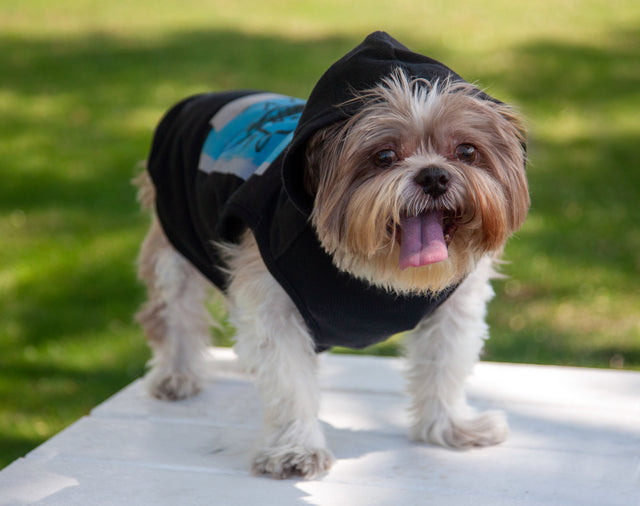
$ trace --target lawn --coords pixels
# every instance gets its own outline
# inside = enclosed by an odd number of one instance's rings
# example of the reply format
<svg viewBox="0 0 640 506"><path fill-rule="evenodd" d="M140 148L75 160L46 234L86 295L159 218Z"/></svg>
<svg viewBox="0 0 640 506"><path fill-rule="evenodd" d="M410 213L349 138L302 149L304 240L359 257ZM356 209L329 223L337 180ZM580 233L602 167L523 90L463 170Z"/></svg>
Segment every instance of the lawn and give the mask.
<svg viewBox="0 0 640 506"><path fill-rule="evenodd" d="M149 353L132 315L144 294L135 277L135 256L148 219L138 212L130 179L147 152L153 127L166 107L190 93L229 88L261 88L304 97L325 68L374 29L385 29L414 49L441 60L503 100L515 103L528 119L532 208L529 220L505 250L507 280L496 282L497 297L491 306L492 339L486 345L486 360L640 369L640 229L637 217L640 194L640 4L635 0L537 1L517 5L507 0L441 2L418 0L389 1L209 0L154 2L147 0L82 1L0 0L0 277L0 468L85 414L98 403L143 373ZM398 353L398 338L367 351L380 354ZM227 332L217 332L217 341L229 343Z"/></svg>

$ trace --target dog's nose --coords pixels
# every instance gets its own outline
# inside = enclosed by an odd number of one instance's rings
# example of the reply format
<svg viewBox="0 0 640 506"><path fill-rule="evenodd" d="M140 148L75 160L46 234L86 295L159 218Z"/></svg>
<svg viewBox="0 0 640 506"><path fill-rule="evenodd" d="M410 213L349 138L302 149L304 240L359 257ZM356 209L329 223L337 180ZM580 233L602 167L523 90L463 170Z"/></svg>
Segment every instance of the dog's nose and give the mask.
<svg viewBox="0 0 640 506"><path fill-rule="evenodd" d="M447 191L451 177L447 171L441 168L435 167L425 168L420 171L415 178L416 183L421 186L425 194L431 195L433 197L437 197L443 194Z"/></svg>

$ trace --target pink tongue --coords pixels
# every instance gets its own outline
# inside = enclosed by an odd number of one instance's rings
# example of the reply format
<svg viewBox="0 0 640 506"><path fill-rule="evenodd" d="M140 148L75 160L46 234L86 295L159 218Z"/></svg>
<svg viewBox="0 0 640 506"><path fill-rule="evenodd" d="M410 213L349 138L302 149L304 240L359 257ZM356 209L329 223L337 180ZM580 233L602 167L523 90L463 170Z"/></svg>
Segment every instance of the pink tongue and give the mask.
<svg viewBox="0 0 640 506"><path fill-rule="evenodd" d="M442 218L441 213L435 211L412 217L401 218L401 237L399 266L401 270L411 267L418 267L446 260L448 256L442 225Z"/></svg>

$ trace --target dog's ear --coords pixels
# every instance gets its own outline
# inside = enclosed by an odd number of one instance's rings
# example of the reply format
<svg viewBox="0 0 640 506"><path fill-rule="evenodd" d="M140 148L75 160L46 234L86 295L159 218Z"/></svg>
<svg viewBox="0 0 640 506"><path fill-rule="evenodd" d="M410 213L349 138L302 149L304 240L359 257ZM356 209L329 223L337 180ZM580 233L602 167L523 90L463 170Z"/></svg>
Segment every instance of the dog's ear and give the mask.
<svg viewBox="0 0 640 506"><path fill-rule="evenodd" d="M520 114L510 106L503 106L497 109L501 116L510 123L513 128L514 135L518 139L522 152L522 160L523 168L526 168L527 140L527 134L525 122Z"/></svg>
<svg viewBox="0 0 640 506"><path fill-rule="evenodd" d="M527 157L526 148L526 127L522 118L511 106L501 105L497 109L504 123L498 130L507 136L510 141L503 144L502 151L510 162L505 165L502 177L510 209L508 226L511 234L519 229L525 219L529 209L530 202L526 172Z"/></svg>
<svg viewBox="0 0 640 506"><path fill-rule="evenodd" d="M314 134L307 144L305 151L305 162L303 182L305 191L313 198L317 193L322 175L322 171L328 171L337 164L343 143L340 138L343 134L343 130L344 122L339 122L323 129ZM328 176L325 172L324 177Z"/></svg>

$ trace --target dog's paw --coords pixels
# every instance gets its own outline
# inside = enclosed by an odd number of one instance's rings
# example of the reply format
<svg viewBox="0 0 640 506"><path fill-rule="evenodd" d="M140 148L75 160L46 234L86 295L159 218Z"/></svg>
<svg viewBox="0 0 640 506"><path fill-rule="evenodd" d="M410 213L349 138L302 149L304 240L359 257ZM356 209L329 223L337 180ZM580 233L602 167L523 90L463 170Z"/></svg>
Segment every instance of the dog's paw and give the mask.
<svg viewBox="0 0 640 506"><path fill-rule="evenodd" d="M152 370L146 377L146 382L147 388L152 396L162 400L169 400L173 401L194 396L200 391L201 379L195 375L174 373L158 374Z"/></svg>
<svg viewBox="0 0 640 506"><path fill-rule="evenodd" d="M322 448L293 447L289 446L277 448L261 448L255 457L252 467L252 473L256 475L266 474L276 479L284 479L294 476L298 476L309 480L325 474L331 468L335 459L329 450Z"/></svg>
<svg viewBox="0 0 640 506"><path fill-rule="evenodd" d="M507 421L503 413L494 411L488 411L478 415L444 418L436 420L429 424L417 424L412 428L411 435L414 440L436 444L447 447L462 449L478 446L489 446L501 443L507 439L509 432Z"/></svg>

